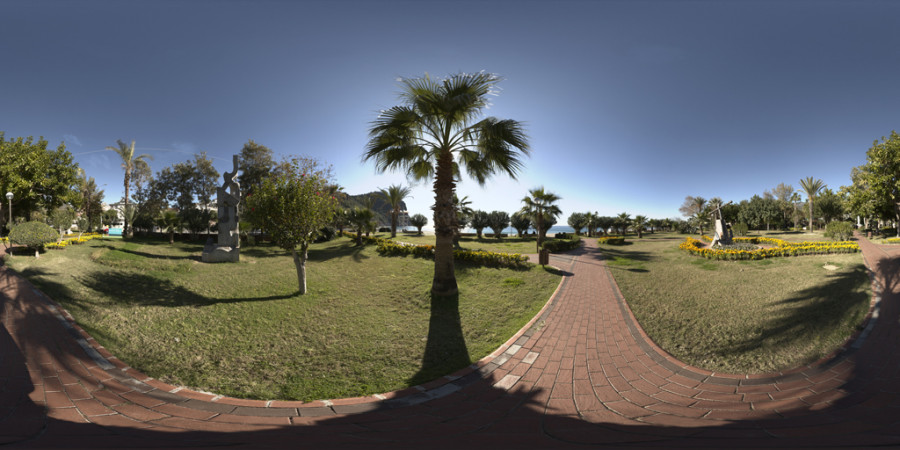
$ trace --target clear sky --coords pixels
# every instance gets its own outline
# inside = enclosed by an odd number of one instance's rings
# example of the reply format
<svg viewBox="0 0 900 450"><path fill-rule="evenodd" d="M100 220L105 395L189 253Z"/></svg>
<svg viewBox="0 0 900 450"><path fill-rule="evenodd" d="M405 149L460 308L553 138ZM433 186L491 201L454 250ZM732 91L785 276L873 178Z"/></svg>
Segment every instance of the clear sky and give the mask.
<svg viewBox="0 0 900 450"><path fill-rule="evenodd" d="M437 76L484 70L505 77L488 115L525 122L533 152L517 181L498 175L482 187L466 177L459 188L476 209L516 211L528 189L542 185L561 196L562 224L570 212L591 210L610 216L624 211L656 218L675 217L686 194L740 201L784 182L799 188L799 179L813 175L834 189L849 184L850 168L862 164L873 141L900 127L900 1L476 1L82 1L0 0L0 129L9 136L44 136L54 147L63 140L88 175L96 178L112 202L122 197L122 171L114 153L102 150L120 140L137 142L137 152L152 154L154 172L206 150L221 172L230 170L230 159L249 138L272 148L278 157L301 153L333 164L338 182L352 195L407 181L402 173L376 174L373 164L362 162L368 127L379 111L398 104L398 77ZM432 185L419 183L407 201L410 213L431 216Z"/></svg>

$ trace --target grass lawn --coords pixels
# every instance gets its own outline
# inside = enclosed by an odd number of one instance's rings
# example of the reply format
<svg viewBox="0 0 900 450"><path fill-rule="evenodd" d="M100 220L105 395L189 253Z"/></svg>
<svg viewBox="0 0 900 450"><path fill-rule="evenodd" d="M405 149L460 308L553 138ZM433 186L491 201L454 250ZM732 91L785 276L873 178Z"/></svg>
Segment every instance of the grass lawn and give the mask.
<svg viewBox="0 0 900 450"><path fill-rule="evenodd" d="M640 324L658 345L684 362L709 370L730 373L761 373L790 368L817 360L839 347L859 326L868 309L871 294L869 281L860 253L767 259L758 261L712 261L692 256L678 249L674 242L629 239L629 246L600 246L607 257L610 269ZM772 235L787 240L790 235ZM834 270L824 269L825 265L834 266Z"/></svg>
<svg viewBox="0 0 900 450"><path fill-rule="evenodd" d="M290 255L269 246L243 247L240 263L201 264L202 242L173 244L155 240L94 240L86 244L44 254L38 259L19 255L6 262L66 308L86 330L120 359L149 375L165 382L242 398L307 400L359 396L394 390L429 381L460 368L490 353L532 318L558 286L560 275L537 266L526 270L484 268L457 264L460 297L433 303L429 293L434 268L431 260L409 257L380 257L373 246L357 249L348 238L313 245L308 255L308 295L298 296L296 274Z"/></svg>

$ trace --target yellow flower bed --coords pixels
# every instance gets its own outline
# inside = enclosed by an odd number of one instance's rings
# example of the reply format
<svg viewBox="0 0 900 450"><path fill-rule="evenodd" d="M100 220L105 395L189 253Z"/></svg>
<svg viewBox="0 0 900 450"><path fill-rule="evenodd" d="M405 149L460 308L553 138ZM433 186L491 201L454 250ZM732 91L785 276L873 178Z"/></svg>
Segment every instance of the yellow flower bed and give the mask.
<svg viewBox="0 0 900 450"><path fill-rule="evenodd" d="M598 238L598 244L621 245L625 244L625 238L621 236L606 236Z"/></svg>
<svg viewBox="0 0 900 450"><path fill-rule="evenodd" d="M763 237L741 238L733 238L735 242L755 244L771 244L776 246L772 248L765 248L754 250L740 250L703 248L703 243L699 240L689 237L684 242L680 244L679 248L694 255L717 260L756 260L774 257L797 256L815 254L851 253L860 251L857 243L848 241L828 242L808 242L792 243L780 239ZM705 240L713 240L707 236L701 236Z"/></svg>
<svg viewBox="0 0 900 450"><path fill-rule="evenodd" d="M900 244L900 238L888 238L884 241L889 244Z"/></svg>

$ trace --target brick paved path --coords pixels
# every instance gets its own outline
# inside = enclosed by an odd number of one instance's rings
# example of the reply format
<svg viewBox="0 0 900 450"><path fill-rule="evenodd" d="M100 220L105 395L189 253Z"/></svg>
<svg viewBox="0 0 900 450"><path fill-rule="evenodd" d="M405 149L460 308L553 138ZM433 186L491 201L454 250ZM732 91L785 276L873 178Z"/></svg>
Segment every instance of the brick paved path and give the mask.
<svg viewBox="0 0 900 450"><path fill-rule="evenodd" d="M479 448L541 448L582 447L587 444L621 447L763 447L900 446L900 247L877 246L861 238L860 245L882 291L873 318L859 337L831 359L784 373L740 376L712 373L684 365L658 349L640 330L593 244L572 254L552 256L552 263L567 273L559 291L533 324L476 367L407 391L369 398L311 402L247 401L189 391L166 385L128 368L65 318L64 313L3 266L0 270L0 443L17 448L77 447L208 447L215 446L331 448L337 447L458 448L463 445Z"/></svg>

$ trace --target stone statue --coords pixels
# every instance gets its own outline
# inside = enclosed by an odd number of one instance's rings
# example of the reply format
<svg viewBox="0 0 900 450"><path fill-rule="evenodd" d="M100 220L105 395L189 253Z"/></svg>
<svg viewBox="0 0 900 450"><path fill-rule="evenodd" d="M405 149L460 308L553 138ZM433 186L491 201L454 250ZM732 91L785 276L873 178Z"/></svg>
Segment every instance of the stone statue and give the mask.
<svg viewBox="0 0 900 450"><path fill-rule="evenodd" d="M238 171L238 155L233 155L233 171L223 173L224 181L222 186L217 188L218 226L218 239L216 243L208 242L204 249L202 256L202 262L235 262L239 261L240 246L238 206L240 202L241 195L240 186L234 179Z"/></svg>
<svg viewBox="0 0 900 450"><path fill-rule="evenodd" d="M721 207L733 203L730 201L724 205L717 205L715 212L714 210L715 233L712 241L710 244L710 248L711 248L718 244L728 245L732 244L732 232L729 226L725 222L722 216Z"/></svg>

